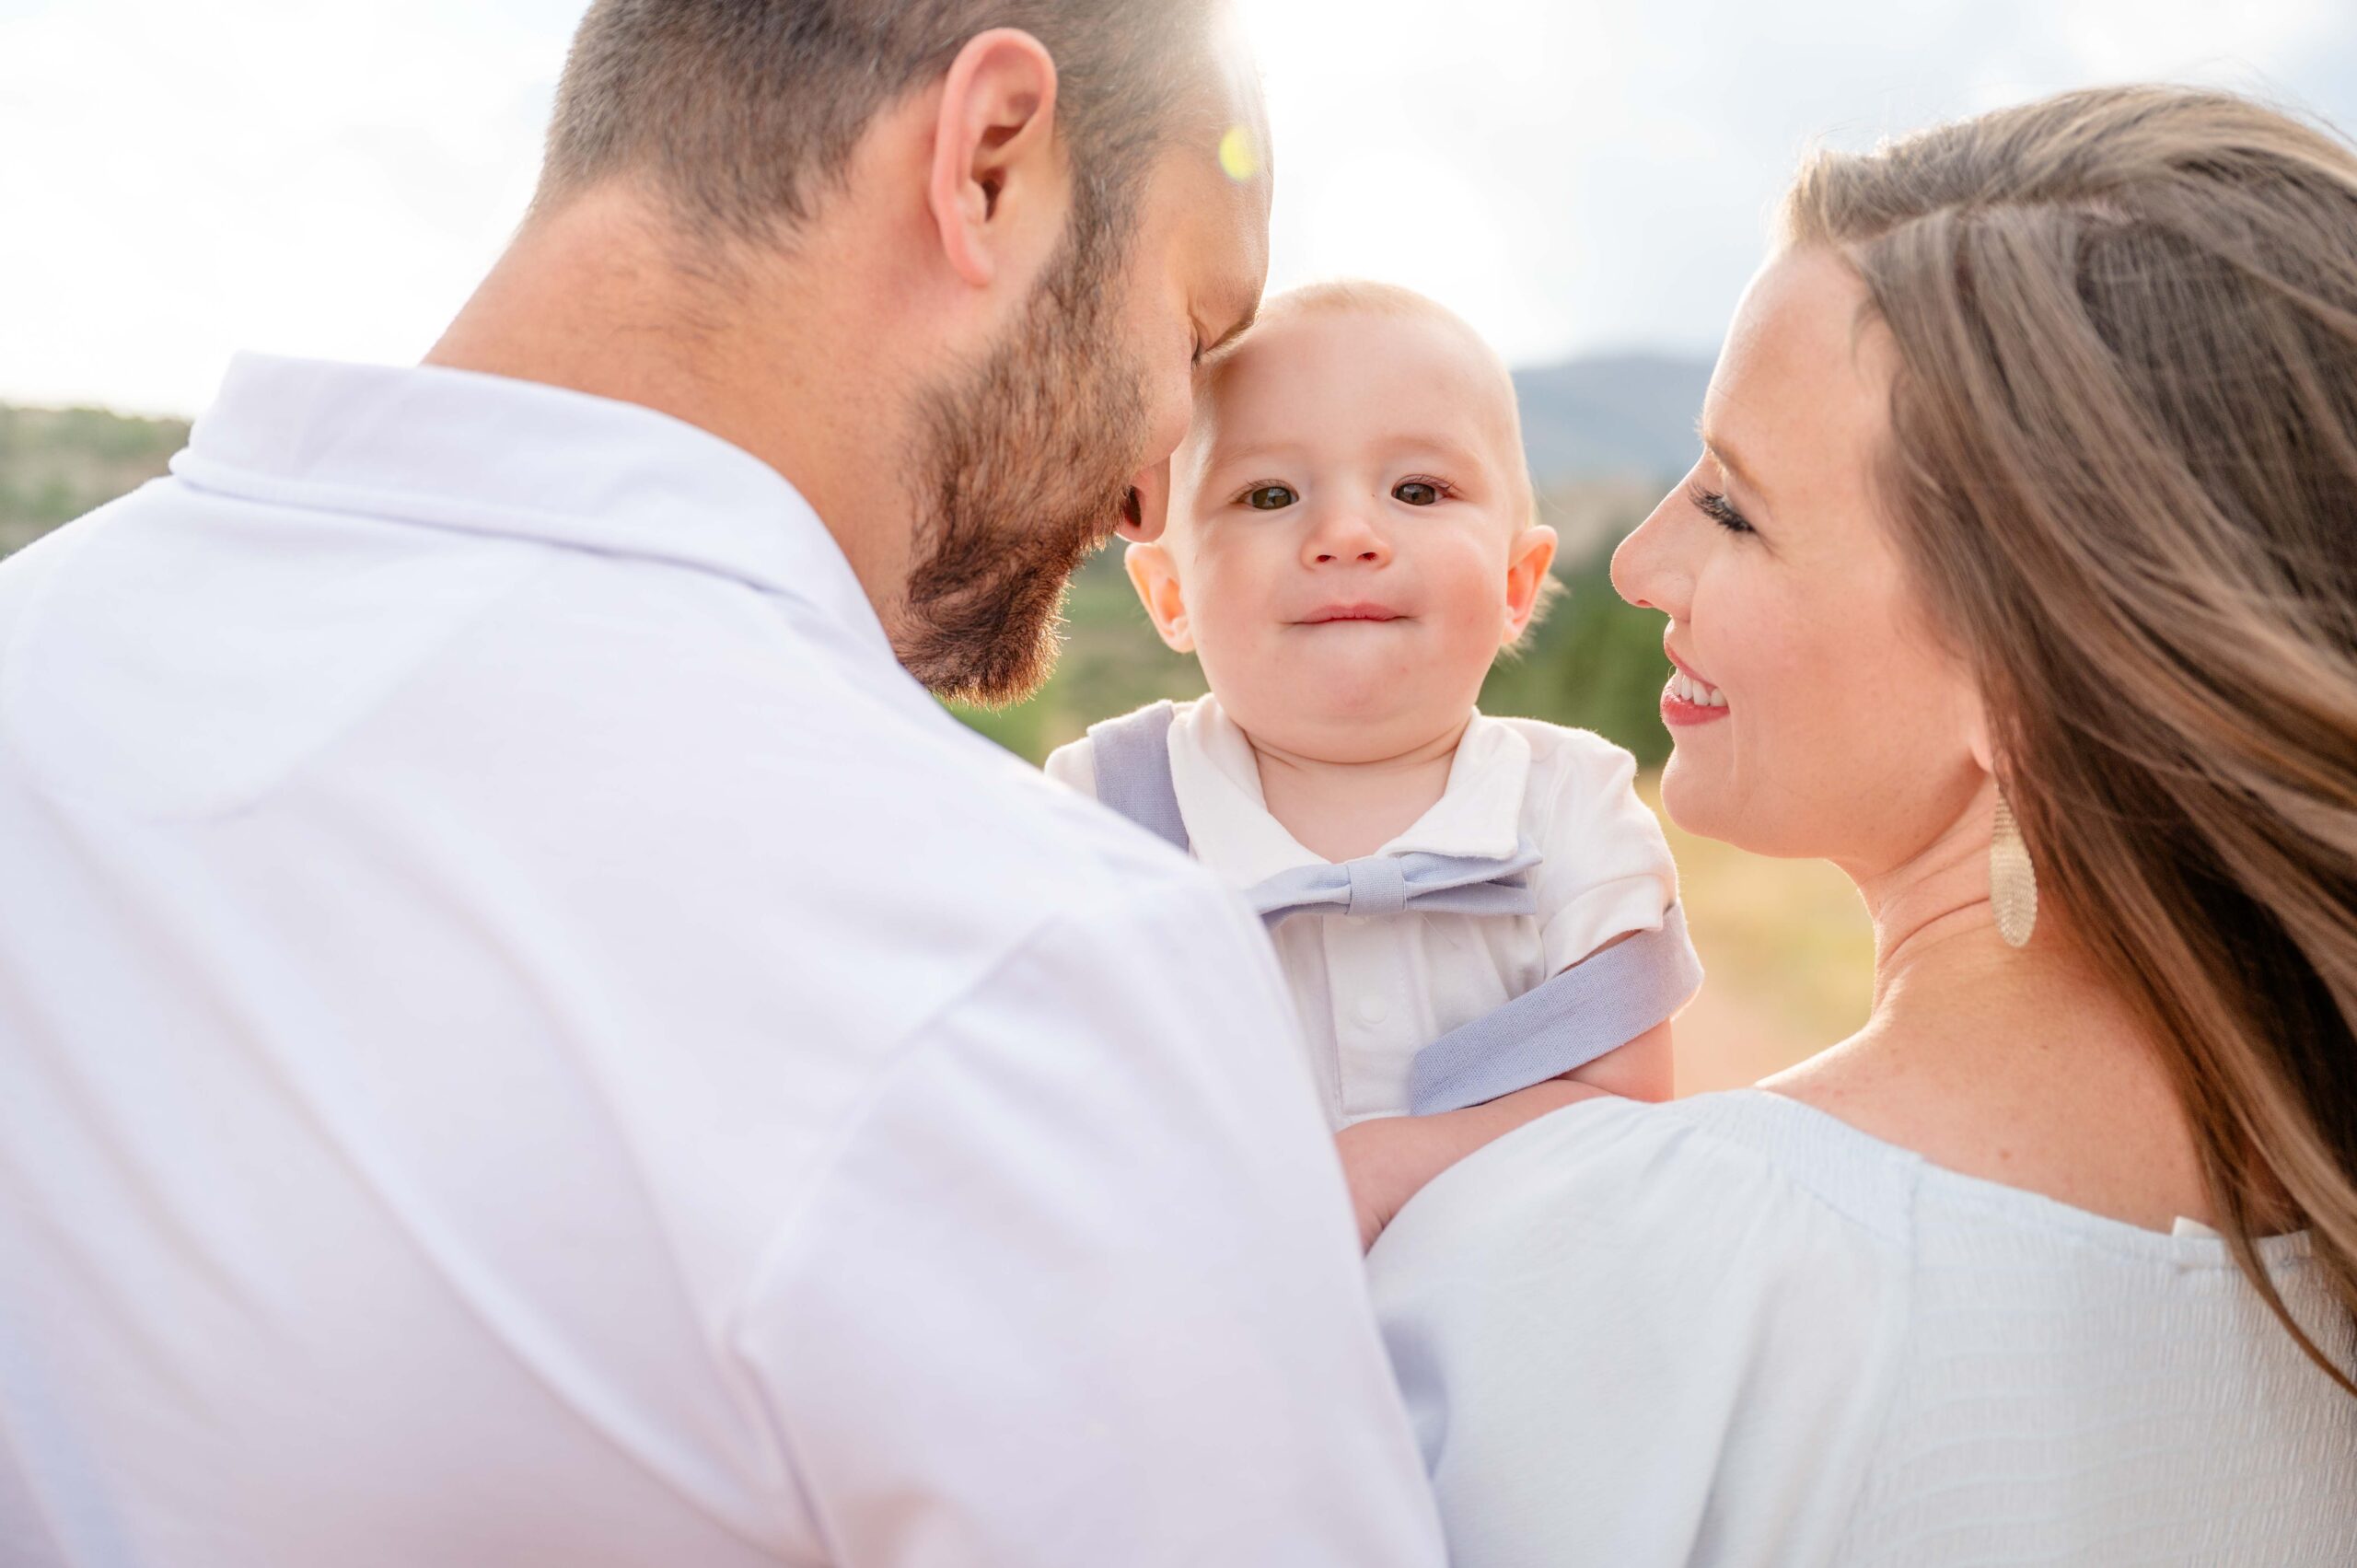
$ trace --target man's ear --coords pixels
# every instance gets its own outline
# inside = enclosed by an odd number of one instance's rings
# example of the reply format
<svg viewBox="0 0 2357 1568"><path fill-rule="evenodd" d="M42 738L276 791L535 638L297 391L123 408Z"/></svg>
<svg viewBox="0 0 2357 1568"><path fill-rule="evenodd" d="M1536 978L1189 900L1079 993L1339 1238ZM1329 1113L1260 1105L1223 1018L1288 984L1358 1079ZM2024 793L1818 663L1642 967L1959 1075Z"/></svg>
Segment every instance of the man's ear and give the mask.
<svg viewBox="0 0 2357 1568"><path fill-rule="evenodd" d="M1170 496L1172 459L1168 458L1133 476L1132 486L1137 497L1137 521L1122 521L1115 530L1123 538L1134 543L1150 543L1159 538L1167 524Z"/></svg>
<svg viewBox="0 0 2357 1568"><path fill-rule="evenodd" d="M1063 229L1069 188L1053 134L1058 76L1053 58L1037 38L1016 29L996 29L978 34L962 48L945 78L935 130L927 198L946 257L958 278L973 287L988 287L1004 269L1042 261Z"/></svg>
<svg viewBox="0 0 2357 1568"><path fill-rule="evenodd" d="M1506 589L1507 616L1503 641L1508 645L1517 640L1527 626L1538 604L1559 544L1556 531L1547 525L1535 525L1519 532L1510 549Z"/></svg>
<svg viewBox="0 0 2357 1568"><path fill-rule="evenodd" d="M1132 543L1124 552L1127 573L1159 635L1168 647L1182 654L1193 651L1194 644L1180 582L1167 547L1157 543Z"/></svg>

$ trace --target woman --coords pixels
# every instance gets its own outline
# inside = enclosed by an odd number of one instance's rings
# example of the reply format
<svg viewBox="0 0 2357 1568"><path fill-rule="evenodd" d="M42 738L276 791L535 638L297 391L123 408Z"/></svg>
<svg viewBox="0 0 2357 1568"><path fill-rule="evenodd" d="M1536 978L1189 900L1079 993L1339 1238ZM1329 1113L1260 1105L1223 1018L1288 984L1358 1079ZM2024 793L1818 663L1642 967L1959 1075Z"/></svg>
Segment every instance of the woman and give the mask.
<svg viewBox="0 0 2357 1568"><path fill-rule="evenodd" d="M1809 166L1787 199L1783 240L1742 302L1705 406L1705 455L1615 557L1622 595L1667 614L1675 742L1664 805L1683 826L1770 855L1830 857L1856 879L1877 932L1875 1008L1861 1033L1756 1090L1661 1106L1594 1099L1523 1126L1443 1175L1400 1214L1370 1260L1380 1312L1435 1476L1457 1563L2357 1562L2357 153L2239 99L2165 89L2079 93Z"/></svg>

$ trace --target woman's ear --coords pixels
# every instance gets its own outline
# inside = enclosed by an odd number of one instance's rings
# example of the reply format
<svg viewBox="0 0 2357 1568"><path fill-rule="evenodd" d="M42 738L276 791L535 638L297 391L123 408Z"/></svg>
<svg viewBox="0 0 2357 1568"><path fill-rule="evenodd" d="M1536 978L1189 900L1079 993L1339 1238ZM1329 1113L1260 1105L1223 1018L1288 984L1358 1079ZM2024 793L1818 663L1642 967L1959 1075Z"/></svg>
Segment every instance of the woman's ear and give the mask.
<svg viewBox="0 0 2357 1568"><path fill-rule="evenodd" d="M1193 651L1194 645L1179 578L1167 548L1159 543L1132 543L1127 549L1124 559L1128 575L1159 635L1168 647L1182 654Z"/></svg>
<svg viewBox="0 0 2357 1568"><path fill-rule="evenodd" d="M956 275L971 287L988 287L1003 268L1013 267L1019 276L1032 261L1043 258L1063 233L1069 192L1055 139L1056 65L1044 45L1028 32L1004 27L978 34L962 48L947 72L936 117L928 181L929 205L945 255Z"/></svg>
<svg viewBox="0 0 2357 1568"><path fill-rule="evenodd" d="M1983 772L1994 775L1994 754L1985 703L1975 691L1967 697L1967 738L1968 752L1975 765Z"/></svg>
<svg viewBox="0 0 2357 1568"><path fill-rule="evenodd" d="M1535 525L1519 532L1510 549L1506 587L1507 617L1502 641L1509 645L1516 641L1526 630L1537 607L1559 544L1556 531L1547 525Z"/></svg>

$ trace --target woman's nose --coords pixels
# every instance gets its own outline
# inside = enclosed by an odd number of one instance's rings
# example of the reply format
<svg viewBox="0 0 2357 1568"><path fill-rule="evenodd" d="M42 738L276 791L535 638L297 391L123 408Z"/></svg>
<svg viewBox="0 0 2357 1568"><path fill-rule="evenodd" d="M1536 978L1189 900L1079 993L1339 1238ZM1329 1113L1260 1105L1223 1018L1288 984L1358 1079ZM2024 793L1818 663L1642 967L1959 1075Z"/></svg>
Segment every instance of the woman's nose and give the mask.
<svg viewBox="0 0 2357 1568"><path fill-rule="evenodd" d="M1318 517L1305 540L1302 557L1304 565L1314 566L1355 563L1379 567L1388 563L1393 554L1388 541L1360 509L1350 505L1330 509Z"/></svg>
<svg viewBox="0 0 2357 1568"><path fill-rule="evenodd" d="M1664 611L1674 621L1686 621L1690 576L1677 562L1675 514L1682 499L1682 493L1675 490L1656 505L1653 512L1614 549L1610 563L1610 581L1617 594L1632 606Z"/></svg>

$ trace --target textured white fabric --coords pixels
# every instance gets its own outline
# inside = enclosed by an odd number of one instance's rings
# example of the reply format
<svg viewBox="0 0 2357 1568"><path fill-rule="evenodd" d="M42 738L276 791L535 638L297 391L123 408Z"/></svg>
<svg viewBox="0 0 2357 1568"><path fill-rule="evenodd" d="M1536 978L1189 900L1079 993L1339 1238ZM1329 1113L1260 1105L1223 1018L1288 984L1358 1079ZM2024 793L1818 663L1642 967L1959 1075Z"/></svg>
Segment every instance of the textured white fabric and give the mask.
<svg viewBox="0 0 2357 1568"><path fill-rule="evenodd" d="M645 410L482 376L244 360L165 480L0 565L0 1562L180 1568L820 1564L1433 1564L1442 1556L1429 1496L1366 1305L1345 1194L1263 935L1199 868L1059 789L951 720L905 676L828 530L777 473L709 436Z"/></svg>
<svg viewBox="0 0 2357 1568"><path fill-rule="evenodd" d="M1941 1168L1794 1101L1747 1090L1659 1106L1596 1100L1533 1122L1446 1172L1403 1210L1369 1259L1379 1315L1437 1486L1456 1568L1860 1565L2130 1564L2333 1568L2357 1563L2357 1404L2307 1362L2233 1269L2221 1240L2155 1234ZM2262 1242L2262 1254L2294 1309L2348 1366L2357 1347L2296 1236Z"/></svg>
<svg viewBox="0 0 2357 1568"><path fill-rule="evenodd" d="M1281 923L1272 937L1300 1016L1311 1064L1332 1126L1409 1111L1408 1072L1415 1051L1445 1034L1496 1009L1624 934L1659 929L1677 895L1676 869L1657 820L1633 792L1634 759L1595 734L1535 721L1475 714L1458 746L1442 800L1377 853L1504 857L1527 839L1546 857L1530 877L1539 911L1536 917L1415 912L1401 918L1300 913ZM1228 887L1240 891L1282 872L1327 862L1299 843L1267 809L1249 741L1211 695L1179 706L1169 738L1172 781L1194 854ZM1086 738L1052 752L1046 766L1050 777L1093 796L1096 778Z"/></svg>

